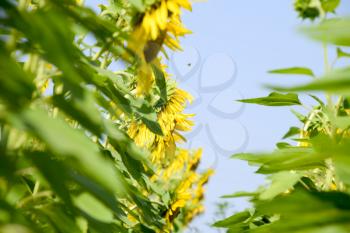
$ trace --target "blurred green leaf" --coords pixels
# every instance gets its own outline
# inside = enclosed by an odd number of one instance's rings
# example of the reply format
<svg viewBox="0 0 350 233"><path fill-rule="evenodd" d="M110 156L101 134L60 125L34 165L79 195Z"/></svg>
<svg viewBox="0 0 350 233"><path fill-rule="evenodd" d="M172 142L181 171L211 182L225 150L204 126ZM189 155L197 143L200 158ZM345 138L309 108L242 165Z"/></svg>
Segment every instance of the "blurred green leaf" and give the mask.
<svg viewBox="0 0 350 233"><path fill-rule="evenodd" d="M279 213L281 216L281 220L265 226L261 232L312 232L316 233L323 227L337 226L348 227L350 215L349 210L349 195L344 193L336 192L317 192L309 193L299 190L288 196L275 198L273 201L263 202L259 202L257 206L261 213L268 214ZM253 229L251 232L255 232Z"/></svg>
<svg viewBox="0 0 350 233"><path fill-rule="evenodd" d="M233 215L221 221L219 221L213 224L213 226L218 227L229 227L235 224L240 224L238 223L243 222L250 217L251 217L251 215L249 211L245 211Z"/></svg>
<svg viewBox="0 0 350 233"><path fill-rule="evenodd" d="M144 4L142 0L130 0L130 2L132 5L133 6L139 11L142 12L146 9L145 8Z"/></svg>
<svg viewBox="0 0 350 233"><path fill-rule="evenodd" d="M297 95L292 93L284 94L282 94L275 92L272 93L268 95L270 96L258 98L246 99L238 100L239 102L257 104L267 106L284 106L301 105L300 101Z"/></svg>
<svg viewBox="0 0 350 233"><path fill-rule="evenodd" d="M166 104L167 102L167 96L168 96L167 92L167 88L165 78L163 71L158 68L157 66L153 65L152 64L152 69L154 74L156 83L158 88L160 92L160 99L162 103L160 104Z"/></svg>
<svg viewBox="0 0 350 233"><path fill-rule="evenodd" d="M256 195L256 193L254 192L246 192L240 191L242 192L237 192L229 195L225 195L221 197L224 198L232 198L247 197L251 197Z"/></svg>
<svg viewBox="0 0 350 233"><path fill-rule="evenodd" d="M284 149L290 148L294 147L290 144L286 142L278 142L276 145L277 148L280 149Z"/></svg>
<svg viewBox="0 0 350 233"><path fill-rule="evenodd" d="M49 219L52 224L53 224L55 228L59 230L59 232L66 233L82 233L76 224L74 220L73 216L66 211L63 206L54 205L52 206L45 206L45 208L42 208L38 211L44 213Z"/></svg>
<svg viewBox="0 0 350 233"><path fill-rule="evenodd" d="M273 87L274 89L282 91L324 91L336 93L343 93L348 94L350 90L350 68L348 67L343 69L333 71L325 75L325 77L316 80L307 84L288 88L278 87Z"/></svg>
<svg viewBox="0 0 350 233"><path fill-rule="evenodd" d="M276 74L281 74L298 75L305 75L313 77L315 76L312 70L308 68L304 67L289 67L291 68L278 69L269 71L269 73Z"/></svg>
<svg viewBox="0 0 350 233"><path fill-rule="evenodd" d="M339 5L341 1L339 0L321 0L321 4L324 11L327 12L335 12L336 9Z"/></svg>
<svg viewBox="0 0 350 233"><path fill-rule="evenodd" d="M300 129L297 127L291 127L288 131L283 137L283 139L286 139L291 137L300 133Z"/></svg>
<svg viewBox="0 0 350 233"><path fill-rule="evenodd" d="M350 57L350 53L344 51L340 48L338 46L337 51L337 58Z"/></svg>
<svg viewBox="0 0 350 233"><path fill-rule="evenodd" d="M6 101L9 107L16 109L27 103L31 100L34 89L35 88L32 82L32 77L24 72L21 68L10 56L6 51L5 46L0 39L0 68L2 71L2 75L0 75L0 83L1 81L0 90L0 95L1 99Z"/></svg>
<svg viewBox="0 0 350 233"><path fill-rule="evenodd" d="M109 191L114 192L117 190L124 189L122 183L118 183L119 178L116 173L112 165L102 157L97 146L86 137L80 130L71 128L61 120L48 117L45 112L38 110L29 110L29 109L22 112L20 116L27 129L47 144L48 146L55 154L64 158L71 158L73 163L78 163L81 170L83 172L102 185ZM113 177L116 179L105 179L105 177Z"/></svg>
<svg viewBox="0 0 350 233"><path fill-rule="evenodd" d="M92 217L99 221L109 223L113 222L113 212L107 207L98 200L89 194L87 193L81 193L80 195L75 198L74 197L74 201L75 205L85 212L89 214Z"/></svg>
<svg viewBox="0 0 350 233"><path fill-rule="evenodd" d="M300 179L303 175L295 172L291 172L287 171L288 172L281 172L273 174L268 177L271 182L271 184L268 189L267 189L260 193L259 198L262 200L270 200L292 188Z"/></svg>
<svg viewBox="0 0 350 233"><path fill-rule="evenodd" d="M350 32L348 29L350 26L350 19L348 18L337 18L335 19L331 19L325 20L318 25L305 28L302 29L302 32L314 39L321 41L321 42L330 43L334 45L341 46L350 46Z"/></svg>
<svg viewBox="0 0 350 233"><path fill-rule="evenodd" d="M233 158L247 161L253 165L259 165L260 167L257 172L264 174L269 174L281 171L298 170L308 170L308 169L324 167L324 160L330 156L325 153L319 153L310 148L299 148L294 148L280 149L270 154L237 154L233 156Z"/></svg>

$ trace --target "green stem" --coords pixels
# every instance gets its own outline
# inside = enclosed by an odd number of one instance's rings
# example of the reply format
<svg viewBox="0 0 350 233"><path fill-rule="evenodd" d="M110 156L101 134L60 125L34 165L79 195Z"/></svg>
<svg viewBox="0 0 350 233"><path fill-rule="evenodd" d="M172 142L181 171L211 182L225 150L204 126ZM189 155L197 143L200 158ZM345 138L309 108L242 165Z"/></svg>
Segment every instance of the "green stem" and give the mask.
<svg viewBox="0 0 350 233"><path fill-rule="evenodd" d="M331 69L329 63L328 47L326 43L323 43L324 60L324 67L326 76L330 71ZM327 93L326 94L327 102L330 108L333 106L332 98L331 94Z"/></svg>
<svg viewBox="0 0 350 233"><path fill-rule="evenodd" d="M33 191L33 196L34 196L38 193L40 186L40 181L36 181L35 184Z"/></svg>
<svg viewBox="0 0 350 233"><path fill-rule="evenodd" d="M344 99L344 97L343 96L339 96L336 106L336 113L337 115L339 111L341 106L342 106Z"/></svg>
<svg viewBox="0 0 350 233"><path fill-rule="evenodd" d="M329 124L328 122L330 122L327 115L322 112L321 110L317 109L311 109L308 107L304 105L302 105L306 110L310 112L310 114L305 124L304 123L303 131L307 131L307 130L310 125L312 121L315 117L319 119L322 123L328 135L329 134L331 137L332 133L332 129ZM327 120L326 118L327 116Z"/></svg>
<svg viewBox="0 0 350 233"><path fill-rule="evenodd" d="M329 63L329 61L328 46L326 42L323 43L324 59L324 68L326 76L331 71L331 67ZM337 111L332 99L332 95L328 92L326 92L327 106L328 111L332 116L336 117L337 115ZM333 137L336 133L336 127L332 127L334 126L331 124L330 125L330 136Z"/></svg>
<svg viewBox="0 0 350 233"><path fill-rule="evenodd" d="M37 199L45 197L50 197L54 194L50 191L43 191L38 193L34 196L29 196L24 198L20 201L18 202L17 207L21 208L22 207L23 207L29 203Z"/></svg>

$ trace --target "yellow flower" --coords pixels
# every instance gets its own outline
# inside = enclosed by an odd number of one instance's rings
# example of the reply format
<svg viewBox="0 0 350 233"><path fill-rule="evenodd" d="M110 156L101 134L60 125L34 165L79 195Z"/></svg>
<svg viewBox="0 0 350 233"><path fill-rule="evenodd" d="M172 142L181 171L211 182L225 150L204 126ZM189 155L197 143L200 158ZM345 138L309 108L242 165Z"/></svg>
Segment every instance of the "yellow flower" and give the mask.
<svg viewBox="0 0 350 233"><path fill-rule="evenodd" d="M191 3L187 0L162 0L155 3L151 6L143 13L141 21L135 26L127 46L139 57L138 87L138 94L143 94L148 92L154 79L149 67L149 63L152 63L157 57L159 51L163 51L162 48L163 44L164 44L173 50L182 50L179 41L179 37L191 33L189 30L184 27L181 21L181 8L191 10Z"/></svg>
<svg viewBox="0 0 350 233"><path fill-rule="evenodd" d="M145 13L142 21L141 26L144 30L145 33L148 38L148 35L150 39L155 40L157 39L161 31L166 29L168 21L168 10L167 5L165 1L162 1L158 8L150 10Z"/></svg>
<svg viewBox="0 0 350 233"><path fill-rule="evenodd" d="M162 177L166 180L170 179L173 176L177 173L184 169L184 167L188 161L189 159L189 152L186 150L179 150L179 151L176 156L176 157L173 161L163 172ZM162 174L158 174L159 176Z"/></svg>
<svg viewBox="0 0 350 233"><path fill-rule="evenodd" d="M188 169L190 170L194 170L197 166L199 163L202 156L202 151L203 153L202 149L200 149L196 151L193 157L189 162L189 164Z"/></svg>
<svg viewBox="0 0 350 233"><path fill-rule="evenodd" d="M170 221L173 219L170 217L177 213L179 209L185 207L186 203L193 198L191 188L195 181L197 177L197 173L191 173L189 177L185 177L187 178L182 180L182 181L178 187L175 192L175 200L171 205L166 215L167 220Z"/></svg>
<svg viewBox="0 0 350 233"><path fill-rule="evenodd" d="M158 42L160 48L163 42L170 48L173 50L180 50L181 48L179 44L179 37L190 33L192 32L184 27L181 21L181 8L191 10L191 3L187 0L161 0L160 2L152 5L144 14L140 23L136 27L131 37L131 42L129 43L129 47L144 60L144 51L146 46L149 41Z"/></svg>
<svg viewBox="0 0 350 233"><path fill-rule="evenodd" d="M190 102L193 98L186 92L176 88L165 105L158 113L158 122L163 132L163 136L157 135L150 131L143 123L135 122L131 123L128 132L129 136L134 139L136 144L151 151L152 156L151 161L164 164L174 159L177 142L184 140L184 139L179 132L191 130L193 123L190 119L193 115L189 114L184 114L183 112L186 106L186 101Z"/></svg>

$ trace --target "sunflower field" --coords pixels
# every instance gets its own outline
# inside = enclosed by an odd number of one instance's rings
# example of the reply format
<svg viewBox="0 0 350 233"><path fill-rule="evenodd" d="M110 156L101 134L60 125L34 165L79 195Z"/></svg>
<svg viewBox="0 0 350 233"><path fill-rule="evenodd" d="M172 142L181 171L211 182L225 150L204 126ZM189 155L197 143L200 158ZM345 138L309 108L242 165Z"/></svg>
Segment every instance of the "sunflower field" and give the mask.
<svg viewBox="0 0 350 233"><path fill-rule="evenodd" d="M214 173L213 169L199 170L198 166L201 161L202 149L185 149L186 133L192 130L194 114L185 113L185 109L193 100L192 94L181 89L166 65L170 59L169 53L181 52L180 39L192 32L183 25L183 12L192 10L192 2L188 0L118 0L100 1L98 14L81 0L0 0L0 233L162 233L185 232L193 219L204 212L205 185ZM253 192L241 192L228 195L223 198L248 197L252 205L248 209L211 224L214 231L222 229L231 233L350 233L350 67L339 68L336 62L350 57L345 47L350 46L350 19L335 15L340 0L295 0L294 7L299 16L310 24L300 29L305 35L324 44L324 74L319 76L307 67L294 67L272 70L273 75L304 75L311 78L308 84L290 87L270 85L271 93L265 97L238 100L242 102L274 107L285 106L302 106L308 111L307 115L292 111L300 121L300 127L291 127L284 137L289 142L280 142L272 153L237 153L233 158L247 161L258 168L257 173L267 175L268 184ZM310 106L300 100L299 93L311 99L314 104ZM328 49L336 50L337 58L331 62Z"/></svg>
<svg viewBox="0 0 350 233"><path fill-rule="evenodd" d="M203 187L212 173L211 169L201 174L195 170L201 158L201 150L191 151L182 149L176 145L186 140L181 133L191 130L193 124L191 120L192 115L183 113L185 107L191 100L191 95L178 88L176 83L166 71L164 61L167 57L167 50L180 50L179 38L191 32L181 24L181 11L191 9L191 3L186 0L139 1L113 0L107 5L99 5L101 12L97 15L81 1L65 0L1 0L0 5L1 20L0 61L1 76L0 95L1 142L0 171L0 233L51 232L178 232L203 210ZM116 70L108 67L117 63L123 68Z"/></svg>

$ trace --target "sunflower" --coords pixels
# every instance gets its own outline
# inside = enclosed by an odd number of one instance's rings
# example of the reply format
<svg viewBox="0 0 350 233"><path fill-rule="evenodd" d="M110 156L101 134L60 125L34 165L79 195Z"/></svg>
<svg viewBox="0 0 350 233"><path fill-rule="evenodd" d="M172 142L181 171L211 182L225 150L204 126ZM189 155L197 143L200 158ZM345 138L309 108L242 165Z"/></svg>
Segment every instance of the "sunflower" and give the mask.
<svg viewBox="0 0 350 233"><path fill-rule="evenodd" d="M162 0L153 4L142 14L140 22L135 27L131 35L131 37L128 43L128 47L139 57L139 71L137 75L138 85L138 94L146 94L150 89L150 87L154 81L154 77L148 63L157 63L157 58L159 51L165 51L163 48L163 43L169 48L173 50L182 50L178 38L192 32L184 27L181 21L181 8L191 10L191 3L187 0Z"/></svg>
<svg viewBox="0 0 350 233"><path fill-rule="evenodd" d="M172 222L173 218L177 216L175 215L178 214L179 209L185 207L187 203L191 200L193 196L192 187L195 183L195 182L198 178L198 174L194 173L196 172L190 172L186 177L186 179L183 179L179 185L176 189L175 194L175 199L168 210L166 214L166 219L169 223Z"/></svg>
<svg viewBox="0 0 350 233"><path fill-rule="evenodd" d="M145 124L138 122L132 122L129 128L128 133L131 138L133 138L136 144L151 151L152 155L151 162L161 163L165 163L174 157L176 146L176 142L184 141L185 139L180 133L191 130L193 123L190 119L194 114L187 114L183 113L187 102L190 102L192 99L191 95L181 89L175 88L175 90L167 102L158 113L158 122L164 135L157 135L150 131Z"/></svg>
<svg viewBox="0 0 350 233"><path fill-rule="evenodd" d="M204 186L207 182L209 178L213 173L213 170L209 169L204 174L199 174L194 171L187 169L182 175L182 180L178 186L175 191L175 197L166 214L166 218L168 225L172 227L171 223L177 215L182 214L179 217L182 225L186 225L196 216L200 214L204 211L204 207L202 202L204 195ZM189 160L186 164L188 165ZM181 213L179 212L181 208ZM191 157L194 158L195 156Z"/></svg>
<svg viewBox="0 0 350 233"><path fill-rule="evenodd" d="M186 141L181 133L192 130L193 124L192 119L193 115L184 113L186 105L192 102L192 96L185 91L178 88L176 84L168 75L165 67L158 56L159 51L164 51L164 45L173 50L180 50L179 38L191 32L183 26L181 19L181 9L191 10L191 3L187 0L159 0L150 6L142 13L133 30L128 46L132 50L139 56L137 67L137 82L136 91L137 95L153 96L155 88L155 77L152 69L154 65L162 71L165 77L167 94L166 100L159 107L158 102L154 106L157 113L157 121L162 129L163 135L154 134L145 124L137 120L133 120L128 126L128 133L137 145L151 152L151 159L156 172L150 179L155 185L164 187L168 192L165 216L166 225L161 232L172 232L176 225L187 225L192 218L203 212L204 208L202 202L204 189L204 185L212 174L211 170L200 175L196 170L202 155L202 150L192 151L179 148L178 143Z"/></svg>
<svg viewBox="0 0 350 233"><path fill-rule="evenodd" d="M192 10L191 3L187 0L161 0L160 2L153 5L145 12L139 27L141 27L144 33L144 37L148 40L155 40L164 33L169 37L173 36L177 39L179 36L183 36L191 32L182 25L181 20L181 8Z"/></svg>

